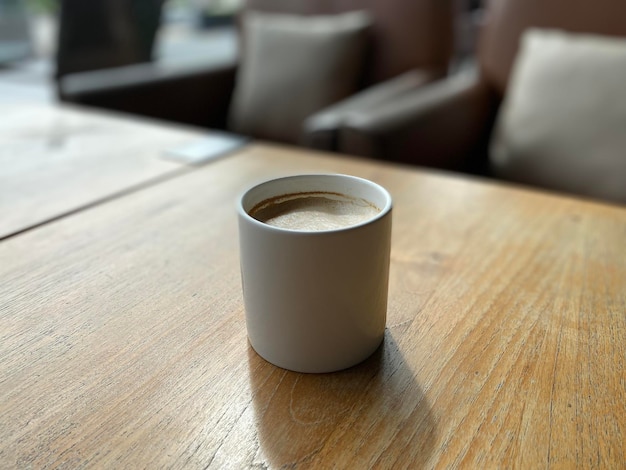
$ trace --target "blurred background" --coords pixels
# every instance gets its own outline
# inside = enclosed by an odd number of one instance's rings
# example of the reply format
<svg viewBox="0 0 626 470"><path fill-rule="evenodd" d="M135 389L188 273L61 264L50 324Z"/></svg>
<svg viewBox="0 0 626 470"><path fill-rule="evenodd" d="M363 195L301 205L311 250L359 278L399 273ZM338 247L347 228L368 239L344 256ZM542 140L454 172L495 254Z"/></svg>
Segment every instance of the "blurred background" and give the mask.
<svg viewBox="0 0 626 470"><path fill-rule="evenodd" d="M22 96L38 99L55 99L55 79L59 65L84 70L111 67L149 60L163 62L173 67L184 67L199 63L218 63L235 59L237 52L237 39L234 26L234 19L241 6L241 0L142 0L138 1L94 0L82 1L46 0L0 0L0 82L3 86L0 99ZM135 28L144 28L147 36L145 56L109 58L114 51L105 49L115 47L114 36L126 37L130 44ZM69 62L75 61L78 53L92 57L90 64L70 66ZM62 55L58 55L60 43L67 38L67 43L62 45ZM129 17L133 24L123 24ZM126 33L119 31L127 27ZM112 33L108 28L117 29Z"/></svg>
<svg viewBox="0 0 626 470"><path fill-rule="evenodd" d="M121 118L150 119L263 140L333 152L511 180L520 183L600 197L609 197L596 189L605 185L617 188L611 199L626 200L623 181L612 179L623 176L623 114L615 112L621 92L598 79L601 70L607 80L621 80L620 59L600 61L606 49L622 49L626 28L623 1L577 2L575 8L566 0L321 0L0 0L0 101L37 100L52 103L59 102L117 112ZM557 53L543 64L543 45L531 53L529 63L542 79L520 85L509 81L518 62L518 47L530 30L539 28L568 34ZM575 105L576 126L563 125L562 104ZM527 109L506 105L520 92ZM533 137L522 153L515 150L520 138ZM585 44L585 60L576 59L580 40ZM552 114L559 117L538 125L536 118ZM554 122L561 126L548 133L546 124ZM557 72L567 79L550 82ZM590 167L599 174L595 179L588 176ZM545 100L556 96L560 92L558 104ZM572 142L584 141L586 150Z"/></svg>
<svg viewBox="0 0 626 470"><path fill-rule="evenodd" d="M168 68L188 68L195 65L212 66L234 61L238 53L236 18L246 0L0 0L0 99L10 99L25 96L36 99L54 99L58 92L55 80L67 73L113 67L154 60ZM457 0L456 53L455 67L471 59L481 10L481 0ZM129 49L137 30L145 37L143 52ZM114 41L126 37L126 42L120 49L126 49L127 57L123 57Z"/></svg>

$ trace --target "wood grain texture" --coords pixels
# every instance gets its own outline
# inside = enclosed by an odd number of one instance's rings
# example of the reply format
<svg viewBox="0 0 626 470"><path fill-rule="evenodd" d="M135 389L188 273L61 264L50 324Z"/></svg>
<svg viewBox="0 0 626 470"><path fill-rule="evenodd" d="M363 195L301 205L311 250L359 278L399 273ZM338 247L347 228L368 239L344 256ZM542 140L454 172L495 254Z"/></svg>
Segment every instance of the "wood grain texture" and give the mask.
<svg viewBox="0 0 626 470"><path fill-rule="evenodd" d="M181 170L181 165L161 158L164 149L198 138L200 132L166 127L154 123L126 120L67 107L29 103L3 103L0 119L0 237L4 237L133 187Z"/></svg>
<svg viewBox="0 0 626 470"><path fill-rule="evenodd" d="M225 159L163 183L15 237L0 244L0 466L4 468L422 468L623 468L626 464L626 371L626 209L427 172L258 144ZM324 375L297 374L279 369L259 358L247 343L239 272L235 202L238 193L256 181L280 175L314 171L348 173L372 179L390 189L395 202L388 326L383 347L367 361L347 371Z"/></svg>

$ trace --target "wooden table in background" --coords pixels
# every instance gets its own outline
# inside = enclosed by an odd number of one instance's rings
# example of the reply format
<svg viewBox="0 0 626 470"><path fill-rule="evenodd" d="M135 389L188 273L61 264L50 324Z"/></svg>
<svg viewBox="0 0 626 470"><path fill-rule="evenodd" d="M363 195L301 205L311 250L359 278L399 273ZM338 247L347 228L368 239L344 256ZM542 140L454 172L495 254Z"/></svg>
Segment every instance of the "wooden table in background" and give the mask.
<svg viewBox="0 0 626 470"><path fill-rule="evenodd" d="M165 149L182 144L200 136L201 132L143 122L88 112L84 110L38 103L19 102L3 103L0 115L0 239L127 191L186 170L183 165L161 158Z"/></svg>
<svg viewBox="0 0 626 470"><path fill-rule="evenodd" d="M624 468L626 464L626 209L442 174L268 145L252 145L236 154L165 181L11 237L0 244L0 467L5 468L485 468ZM258 357L247 343L240 281L235 203L238 194L257 180L300 172L342 172L369 178L388 188L395 202L388 322L384 345L368 360L352 369L328 375L305 375L278 369Z"/></svg>

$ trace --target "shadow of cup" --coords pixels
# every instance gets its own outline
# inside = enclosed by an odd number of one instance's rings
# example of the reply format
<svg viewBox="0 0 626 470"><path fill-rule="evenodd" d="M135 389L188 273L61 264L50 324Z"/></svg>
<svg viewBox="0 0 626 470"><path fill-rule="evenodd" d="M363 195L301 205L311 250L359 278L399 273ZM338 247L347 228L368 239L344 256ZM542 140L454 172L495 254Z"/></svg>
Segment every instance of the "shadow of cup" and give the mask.
<svg viewBox="0 0 626 470"><path fill-rule="evenodd" d="M249 346L249 375L259 442L261 450L261 464L273 467L287 467L315 462L317 467L368 468L376 465L422 467L429 459L436 434L436 428L428 401L407 364L390 332L386 331L384 343L373 355L361 364L343 371L327 374L304 374L287 371L274 366L265 361Z"/></svg>

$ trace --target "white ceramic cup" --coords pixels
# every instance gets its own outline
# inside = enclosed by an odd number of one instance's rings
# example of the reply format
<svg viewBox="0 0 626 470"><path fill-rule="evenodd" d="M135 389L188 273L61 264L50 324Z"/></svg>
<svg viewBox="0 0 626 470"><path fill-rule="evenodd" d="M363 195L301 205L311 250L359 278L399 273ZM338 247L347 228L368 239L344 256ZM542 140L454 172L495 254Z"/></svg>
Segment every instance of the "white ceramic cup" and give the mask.
<svg viewBox="0 0 626 470"><path fill-rule="evenodd" d="M315 373L336 371L350 367L364 360L376 350L383 340L386 317L391 237L392 198L384 188L368 180L352 176L331 174L327 175L301 175L275 179L255 186L244 193L238 205L241 271L249 342L259 355L275 365L292 371ZM261 202L279 196L302 192L329 192L366 200L380 209L379 213L359 224L338 229L321 231L301 231L271 226L252 217L249 212Z"/></svg>

